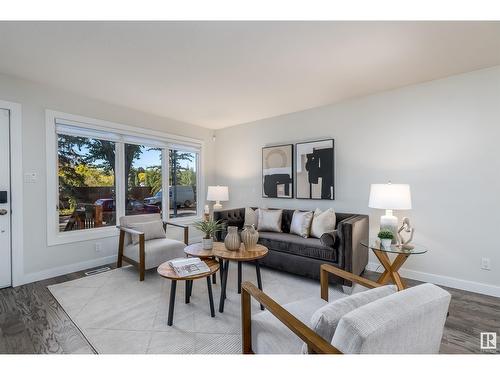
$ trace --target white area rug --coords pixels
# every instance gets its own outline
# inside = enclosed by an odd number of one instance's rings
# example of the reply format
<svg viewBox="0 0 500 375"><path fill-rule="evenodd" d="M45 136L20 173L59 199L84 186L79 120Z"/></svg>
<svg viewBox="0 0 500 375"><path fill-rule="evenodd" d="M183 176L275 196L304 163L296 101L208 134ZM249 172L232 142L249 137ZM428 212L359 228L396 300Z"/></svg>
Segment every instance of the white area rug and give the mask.
<svg viewBox="0 0 500 375"><path fill-rule="evenodd" d="M170 288L170 281L161 277L153 270L147 272L145 280L140 283L137 270L131 267L126 267L48 287L49 289L71 318L98 352L103 354L132 353L203 354L207 353L222 354L241 353L240 316L240 296L237 292L237 277L236 264L231 262L224 313L218 313L220 290L219 272L216 285L212 285L216 315L213 319L210 315L206 279L201 279L194 282L191 301L188 305L184 303L185 282L178 282L177 287L173 326L167 326L168 305ZM319 281L312 280L276 271L261 267L264 291L281 304L312 297L320 293ZM256 283L255 266L243 264L243 279ZM257 303L253 300L252 313L256 314L261 312ZM342 293L339 289L331 288L331 293Z"/></svg>

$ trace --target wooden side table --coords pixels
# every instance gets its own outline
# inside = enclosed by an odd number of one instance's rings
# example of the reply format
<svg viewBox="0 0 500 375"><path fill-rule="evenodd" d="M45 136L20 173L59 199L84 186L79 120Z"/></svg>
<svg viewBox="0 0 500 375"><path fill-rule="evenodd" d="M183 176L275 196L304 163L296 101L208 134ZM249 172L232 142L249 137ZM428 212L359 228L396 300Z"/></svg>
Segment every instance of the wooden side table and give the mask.
<svg viewBox="0 0 500 375"><path fill-rule="evenodd" d="M406 287L398 271L408 258L410 255L417 254L422 254L427 252L427 250L416 247L410 250L403 249L397 245L393 245L389 248L384 248L379 241L372 241L371 243L361 242L361 245L366 247L372 250L379 261L384 268L384 271L377 281L380 284L387 284L391 279L400 291L406 288ZM397 255L392 262L388 255L388 254L392 253Z"/></svg>
<svg viewBox="0 0 500 375"><path fill-rule="evenodd" d="M268 250L265 246L258 244L250 250L246 250L243 244L241 244L240 249L236 251L227 250L222 242L215 242L212 252L214 256L218 258L221 265L222 273L222 282L219 309L221 313L224 311L224 304L226 297L227 280L229 269L229 261L236 261L238 265L238 294L241 294L242 270L242 262L248 262L253 261L255 265L258 287L262 291L262 279L261 277L259 260L268 254ZM261 304L262 311L264 308Z"/></svg>
<svg viewBox="0 0 500 375"><path fill-rule="evenodd" d="M202 243L197 243L186 246L184 249L184 253L189 256L193 257L197 257L201 259L215 259L215 255L213 253L213 249L207 250L203 249ZM216 284L216 274L215 272L212 276L213 284ZM220 277L222 281L222 267L220 267Z"/></svg>
<svg viewBox="0 0 500 375"><path fill-rule="evenodd" d="M193 281L202 278L206 278L211 316L214 317L215 313L213 299L211 279L211 275L215 274L219 269L219 263L212 259L207 259L203 261L209 266L210 270L211 271L195 275L183 277L179 276L171 266L166 262L159 266L157 272L163 277L171 280L171 284L169 304L168 320L167 324L172 327L175 301L177 281L186 280L185 297L185 303L190 303L190 300Z"/></svg>

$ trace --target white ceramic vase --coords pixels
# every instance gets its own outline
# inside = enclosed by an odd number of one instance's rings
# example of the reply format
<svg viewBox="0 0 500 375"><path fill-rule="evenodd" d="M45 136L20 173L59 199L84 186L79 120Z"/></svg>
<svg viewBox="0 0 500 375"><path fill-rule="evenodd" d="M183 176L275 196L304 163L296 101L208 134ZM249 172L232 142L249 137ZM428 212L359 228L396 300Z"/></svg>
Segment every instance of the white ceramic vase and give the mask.
<svg viewBox="0 0 500 375"><path fill-rule="evenodd" d="M381 243L383 248L387 250L389 250L391 246L392 240L393 239L381 239Z"/></svg>
<svg viewBox="0 0 500 375"><path fill-rule="evenodd" d="M202 241L202 246L204 250L209 250L213 248L213 239L211 238L203 238Z"/></svg>

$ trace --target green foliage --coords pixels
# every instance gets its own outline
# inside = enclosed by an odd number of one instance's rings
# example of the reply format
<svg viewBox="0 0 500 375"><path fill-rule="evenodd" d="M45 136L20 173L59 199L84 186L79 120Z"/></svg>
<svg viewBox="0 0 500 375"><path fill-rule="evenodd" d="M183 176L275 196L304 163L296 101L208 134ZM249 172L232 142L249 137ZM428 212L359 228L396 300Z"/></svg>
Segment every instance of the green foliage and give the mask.
<svg viewBox="0 0 500 375"><path fill-rule="evenodd" d="M144 180L145 186L147 186L151 188L151 194L153 195L160 191L162 187L162 179L161 166L155 166L151 167L148 167L145 172L144 175Z"/></svg>
<svg viewBox="0 0 500 375"><path fill-rule="evenodd" d="M393 235L392 231L385 229L381 230L380 230L378 234L378 238L383 239L391 239L391 241L394 237L394 233Z"/></svg>
<svg viewBox="0 0 500 375"><path fill-rule="evenodd" d="M195 154L191 152L184 152L176 150L170 150L169 153L170 167L170 171L169 182L171 186L182 185L189 185L193 186L196 181L196 175L192 169L182 166L182 161L192 162L195 156ZM194 173L194 178L192 177L192 173ZM184 183L180 182L183 181Z"/></svg>
<svg viewBox="0 0 500 375"><path fill-rule="evenodd" d="M204 233L206 239L212 238L217 232L221 231L225 228L225 224L218 220L219 221L215 221L212 219L208 219L210 220L204 221L205 220L195 222L193 225L194 227Z"/></svg>
<svg viewBox="0 0 500 375"><path fill-rule="evenodd" d="M80 175L84 177L84 186L93 187L109 186L108 187L114 186L114 175L110 174L110 172L100 169L84 164L80 164L75 167L75 172Z"/></svg>
<svg viewBox="0 0 500 375"><path fill-rule="evenodd" d="M179 171L178 185L187 186L195 186L196 184L196 174L194 170L192 169L186 169L188 170L183 170Z"/></svg>

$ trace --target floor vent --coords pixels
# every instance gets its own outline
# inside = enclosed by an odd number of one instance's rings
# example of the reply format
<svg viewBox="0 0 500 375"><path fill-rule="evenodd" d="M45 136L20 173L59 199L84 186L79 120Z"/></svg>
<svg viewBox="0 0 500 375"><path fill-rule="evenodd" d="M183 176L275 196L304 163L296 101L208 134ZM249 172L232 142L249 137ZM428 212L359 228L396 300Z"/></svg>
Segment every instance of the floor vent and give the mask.
<svg viewBox="0 0 500 375"><path fill-rule="evenodd" d="M109 267L104 267L102 268L101 268L93 270L86 272L85 273L86 276L96 275L97 274L109 271L112 269Z"/></svg>

